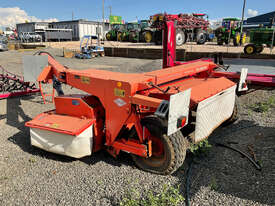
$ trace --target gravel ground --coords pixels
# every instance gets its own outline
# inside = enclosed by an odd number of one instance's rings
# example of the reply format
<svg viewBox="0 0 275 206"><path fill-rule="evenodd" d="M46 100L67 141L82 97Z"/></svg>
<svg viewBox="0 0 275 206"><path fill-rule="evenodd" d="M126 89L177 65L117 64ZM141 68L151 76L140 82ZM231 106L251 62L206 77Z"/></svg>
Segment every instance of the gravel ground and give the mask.
<svg viewBox="0 0 275 206"><path fill-rule="evenodd" d="M40 96L25 96L25 97L0 100L0 124L1 128L0 139L0 205L117 205L129 190L134 189L144 194L150 191L159 192L164 184L180 187L181 194L185 195L185 189L186 172L188 168L187 163L190 159L190 154L181 169L171 176L162 176L144 172L136 168L128 154L122 153L116 160L103 151L78 160L46 152L30 146L29 133L28 128L24 127L24 123L40 113L53 108L52 104L43 105ZM192 205L275 205L275 108L271 107L269 111L265 113L254 112L253 105L258 102L267 101L271 96L275 99L275 90L269 89L265 90L258 90L241 97L240 119L231 125L217 129L210 137L209 141L213 145L208 155L199 159L193 165L191 176L191 186L190 193ZM52 49L50 50L61 63L76 69L96 68L126 72L142 72L160 68L162 60L145 60L107 57L89 60L67 59L60 57L62 51ZM249 161L233 151L223 148L214 146L214 142L226 142L234 141L239 143L231 145L248 153L246 145L252 145L255 151L256 156L263 166L262 171L257 171ZM0 65L12 72L22 75L22 56L33 52L22 53L14 51L0 53ZM65 86L64 93L73 93L78 91Z"/></svg>

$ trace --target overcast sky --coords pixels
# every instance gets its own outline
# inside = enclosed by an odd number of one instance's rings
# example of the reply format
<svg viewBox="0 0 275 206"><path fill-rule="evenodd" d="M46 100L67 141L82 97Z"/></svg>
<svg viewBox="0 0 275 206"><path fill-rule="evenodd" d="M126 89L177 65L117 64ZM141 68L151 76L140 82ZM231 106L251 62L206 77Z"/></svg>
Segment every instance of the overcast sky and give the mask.
<svg viewBox="0 0 275 206"><path fill-rule="evenodd" d="M137 19L148 19L150 15L162 12L177 14L180 13L207 13L211 21L227 17L241 17L243 0L197 0L193 1L187 0L111 0L105 0L105 18L108 18L110 11L110 5L112 8L112 15L121 15L125 21L132 21ZM72 20L72 11L74 14L74 18L79 19L98 20L102 19L102 0L80 0L78 1L72 0L0 0L0 26L10 26L27 21L51 21ZM259 14L270 12L275 10L275 0L247 0L247 5L245 15L247 17L255 16Z"/></svg>

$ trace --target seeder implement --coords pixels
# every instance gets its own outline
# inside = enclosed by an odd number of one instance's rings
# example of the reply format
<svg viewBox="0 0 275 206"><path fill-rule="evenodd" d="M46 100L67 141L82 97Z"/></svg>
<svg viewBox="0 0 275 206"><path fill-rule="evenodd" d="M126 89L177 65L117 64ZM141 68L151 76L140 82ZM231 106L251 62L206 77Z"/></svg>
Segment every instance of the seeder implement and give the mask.
<svg viewBox="0 0 275 206"><path fill-rule="evenodd" d="M0 99L2 99L12 97L25 95L39 92L40 91L36 86L34 83L26 82L24 82L24 78L20 76L7 71L1 65L0 68Z"/></svg>

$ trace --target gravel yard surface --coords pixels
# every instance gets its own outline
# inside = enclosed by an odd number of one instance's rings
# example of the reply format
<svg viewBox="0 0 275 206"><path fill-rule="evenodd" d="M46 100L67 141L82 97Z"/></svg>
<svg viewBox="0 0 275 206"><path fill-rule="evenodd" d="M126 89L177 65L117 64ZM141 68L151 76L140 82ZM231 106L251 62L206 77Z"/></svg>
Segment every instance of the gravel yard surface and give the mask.
<svg viewBox="0 0 275 206"><path fill-rule="evenodd" d="M154 175L137 169L128 154L123 153L116 159L103 151L78 160L50 153L30 146L29 129L24 126L25 122L42 112L53 109L53 104L49 103L44 105L39 95L12 98L0 101L0 205L110 205L118 205L122 198L131 190L139 191L142 196L149 192L158 193L164 185L179 186L181 194L185 195L185 183L190 155L188 155L184 165L175 174L167 176ZM208 155L200 158L196 158L192 168L190 195L192 205L275 205L275 107L272 103L275 98L275 90L267 87L265 90L261 89L240 97L240 119L231 125L217 129L209 138L212 147ZM107 57L89 60L67 59L61 57L62 51L55 49L49 49L59 62L71 68L78 69L96 68L124 72L143 72L161 68L161 60L147 60ZM0 65L12 72L22 75L22 56L33 52L24 52L10 51L0 53ZM215 146L215 142L225 142L232 141L238 143L231 145L248 153L247 145L253 147L257 159L263 166L262 171L258 171L249 161L236 152L220 147ZM269 101L267 112L257 112L257 103ZM65 93L75 93L80 91L67 86L63 89ZM45 90L50 91L50 85Z"/></svg>

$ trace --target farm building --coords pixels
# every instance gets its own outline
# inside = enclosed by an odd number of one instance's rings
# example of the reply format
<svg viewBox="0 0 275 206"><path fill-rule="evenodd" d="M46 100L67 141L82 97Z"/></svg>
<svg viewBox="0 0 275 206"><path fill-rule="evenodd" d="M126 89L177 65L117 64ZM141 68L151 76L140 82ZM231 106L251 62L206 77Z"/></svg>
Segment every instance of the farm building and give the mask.
<svg viewBox="0 0 275 206"><path fill-rule="evenodd" d="M248 19L244 21L244 27L247 28L257 28L261 25L265 27L265 26L269 26L270 24L270 20L275 17L275 11L271 12L264 14L249 18L246 18Z"/></svg>
<svg viewBox="0 0 275 206"><path fill-rule="evenodd" d="M78 19L80 20L65 21L55 22L50 23L50 27L52 28L65 29L72 29L72 36L73 40L79 40L85 35L97 35L99 32L101 35L102 31L102 23L97 21L90 21L82 19ZM104 31L105 35L109 30L109 23L105 23Z"/></svg>
<svg viewBox="0 0 275 206"><path fill-rule="evenodd" d="M94 35L101 34L101 39L102 37L102 23L98 21L90 21L82 19L78 19L80 20L63 21L47 23L48 22L34 22L17 24L16 26L17 30L18 33L25 32L36 32L42 35L43 39L43 40L48 41L55 40L59 41L68 40L79 40L85 35ZM105 23L104 32L104 36L109 30L109 23Z"/></svg>

